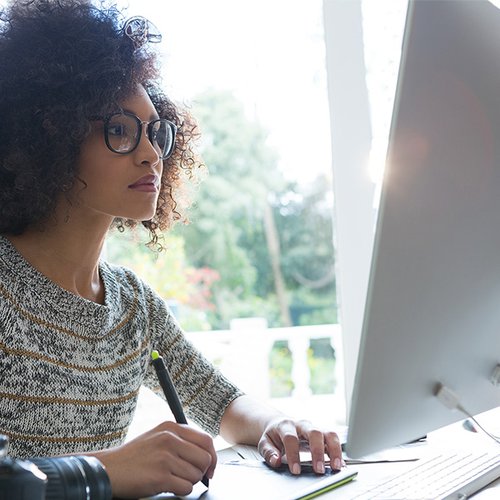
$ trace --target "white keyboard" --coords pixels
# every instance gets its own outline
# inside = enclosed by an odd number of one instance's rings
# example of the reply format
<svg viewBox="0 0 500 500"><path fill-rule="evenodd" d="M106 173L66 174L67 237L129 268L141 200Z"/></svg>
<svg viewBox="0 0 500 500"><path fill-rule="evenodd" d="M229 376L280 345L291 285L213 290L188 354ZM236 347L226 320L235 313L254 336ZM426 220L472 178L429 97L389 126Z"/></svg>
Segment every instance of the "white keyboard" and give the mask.
<svg viewBox="0 0 500 500"><path fill-rule="evenodd" d="M477 451L462 451L420 460L412 467L404 472L353 498L359 500L390 499L407 500L446 500L450 499L463 500L500 477L500 446L498 451L481 452Z"/></svg>

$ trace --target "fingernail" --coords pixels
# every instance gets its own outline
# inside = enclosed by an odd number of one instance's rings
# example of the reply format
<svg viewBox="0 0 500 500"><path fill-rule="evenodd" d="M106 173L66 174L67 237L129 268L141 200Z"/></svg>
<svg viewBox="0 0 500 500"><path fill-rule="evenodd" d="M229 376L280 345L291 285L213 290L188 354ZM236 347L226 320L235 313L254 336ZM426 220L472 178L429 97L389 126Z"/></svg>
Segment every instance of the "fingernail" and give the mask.
<svg viewBox="0 0 500 500"><path fill-rule="evenodd" d="M315 467L315 471L320 474L324 474L325 470L324 463L320 461L317 461Z"/></svg>
<svg viewBox="0 0 500 500"><path fill-rule="evenodd" d="M292 473L296 475L299 475L301 471L300 465L297 463L295 463L292 468Z"/></svg>
<svg viewBox="0 0 500 500"><path fill-rule="evenodd" d="M341 470L341 462L339 458L335 458L334 461L334 469L337 470Z"/></svg>
<svg viewBox="0 0 500 500"><path fill-rule="evenodd" d="M274 454L272 454L269 459L271 466L276 466L278 461L278 456Z"/></svg>

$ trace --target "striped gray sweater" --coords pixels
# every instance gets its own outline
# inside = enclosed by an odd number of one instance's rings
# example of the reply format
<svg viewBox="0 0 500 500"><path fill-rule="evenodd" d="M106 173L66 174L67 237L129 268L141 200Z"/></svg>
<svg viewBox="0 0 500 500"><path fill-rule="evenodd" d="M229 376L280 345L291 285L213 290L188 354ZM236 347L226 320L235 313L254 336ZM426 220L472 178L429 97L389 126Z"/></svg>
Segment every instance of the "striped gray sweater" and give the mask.
<svg viewBox="0 0 500 500"><path fill-rule="evenodd" d="M0 433L10 436L10 455L16 457L49 456L102 449L117 445L123 442L136 407L139 388L143 384L160 393L150 362L150 350L157 349L166 361L187 415L212 435L217 435L223 411L241 392L218 372L186 339L163 300L129 270L101 262L100 273L105 285L105 304L101 305L75 295L59 287L31 266L6 239L0 236Z"/></svg>

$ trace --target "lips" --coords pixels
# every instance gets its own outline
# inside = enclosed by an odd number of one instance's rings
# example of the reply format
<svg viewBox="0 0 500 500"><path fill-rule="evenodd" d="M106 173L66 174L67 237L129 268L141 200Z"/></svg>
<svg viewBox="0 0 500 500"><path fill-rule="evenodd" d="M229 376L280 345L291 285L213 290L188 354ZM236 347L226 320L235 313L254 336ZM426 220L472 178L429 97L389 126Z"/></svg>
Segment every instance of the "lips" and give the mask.
<svg viewBox="0 0 500 500"><path fill-rule="evenodd" d="M128 188L136 190L147 191L154 191L158 190L160 182L159 181L159 177L151 174L152 175L147 175L142 177L134 183L129 185Z"/></svg>

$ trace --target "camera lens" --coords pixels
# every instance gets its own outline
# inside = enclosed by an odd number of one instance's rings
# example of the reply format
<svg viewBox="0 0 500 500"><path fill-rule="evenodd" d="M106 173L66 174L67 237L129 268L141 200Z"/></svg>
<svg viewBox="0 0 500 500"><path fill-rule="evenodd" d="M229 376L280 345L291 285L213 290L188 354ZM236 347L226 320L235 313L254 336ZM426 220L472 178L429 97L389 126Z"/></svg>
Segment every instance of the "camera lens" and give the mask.
<svg viewBox="0 0 500 500"><path fill-rule="evenodd" d="M47 477L33 463L26 461L17 461L7 456L8 448L8 437L4 435L0 434L0 500L41 500L45 499L45 492Z"/></svg>
<svg viewBox="0 0 500 500"><path fill-rule="evenodd" d="M112 498L111 487L106 471L100 462L95 457L79 456L71 456L69 457L45 458L36 458L29 460L33 463L44 473L46 474L48 479L46 493L46 500L109 500Z"/></svg>
<svg viewBox="0 0 500 500"><path fill-rule="evenodd" d="M14 499L25 500L42 500L46 498L45 494L47 478L34 464L26 461L15 461L8 457L0 459L0 500L10 500Z"/></svg>

